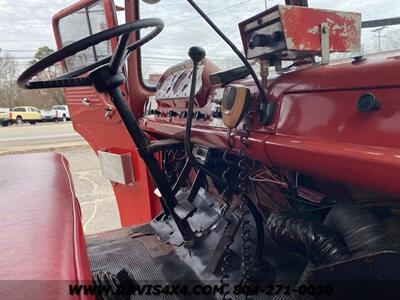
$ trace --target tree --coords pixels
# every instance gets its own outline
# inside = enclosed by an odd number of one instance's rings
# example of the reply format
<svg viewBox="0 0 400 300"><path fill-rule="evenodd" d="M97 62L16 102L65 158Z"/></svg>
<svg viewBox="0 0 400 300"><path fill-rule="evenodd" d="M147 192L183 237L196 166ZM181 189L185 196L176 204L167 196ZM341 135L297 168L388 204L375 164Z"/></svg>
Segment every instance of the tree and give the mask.
<svg viewBox="0 0 400 300"><path fill-rule="evenodd" d="M44 47L39 47L30 63L33 64L37 63L37 62L51 54L55 51L47 46L42 46ZM58 64L55 65L48 68L41 73L43 73L41 77L43 80L53 78L61 74L61 68Z"/></svg>
<svg viewBox="0 0 400 300"><path fill-rule="evenodd" d="M49 103L48 106L55 104L65 104L64 94L62 89L46 89L48 90L43 90L41 94L44 96L47 96L52 103ZM62 74L62 68L60 64L56 64L39 73L36 78L38 80L46 80L54 78ZM31 62L31 64L37 63L39 61L55 51L47 46L42 47L38 48Z"/></svg>
<svg viewBox="0 0 400 300"><path fill-rule="evenodd" d="M44 46L39 48L38 49L35 54L33 60L30 62L35 63L51 54L55 51L47 46Z"/></svg>
<svg viewBox="0 0 400 300"><path fill-rule="evenodd" d="M1 48L0 50L0 107L11 107L16 98L17 88L15 83L17 75L17 71L16 64L15 60L7 54L3 58L1 55Z"/></svg>
<svg viewBox="0 0 400 300"><path fill-rule="evenodd" d="M48 108L54 105L65 103L63 91L62 89L26 90L17 87L17 77L23 70L19 67L15 59L7 54L2 55L0 48L0 107L13 107L23 105L29 105L36 106L39 108ZM36 76L33 80L47 80L61 75L62 69L60 65L55 65L45 70ZM30 62L30 64L33 64L55 51L47 46L44 46L39 48Z"/></svg>

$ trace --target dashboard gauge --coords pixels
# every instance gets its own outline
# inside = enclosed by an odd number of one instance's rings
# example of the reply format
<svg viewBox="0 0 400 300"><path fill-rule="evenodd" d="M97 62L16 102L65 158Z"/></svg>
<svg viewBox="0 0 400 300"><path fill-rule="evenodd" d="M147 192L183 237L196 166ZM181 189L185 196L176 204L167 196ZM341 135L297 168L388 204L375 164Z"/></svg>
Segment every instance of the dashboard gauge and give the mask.
<svg viewBox="0 0 400 300"><path fill-rule="evenodd" d="M186 98L189 96L192 77L192 70L193 66L191 60L173 67L165 71L158 84L156 96L157 99L179 99ZM196 87L196 95L202 87L202 76L204 69L204 64L199 64L198 71Z"/></svg>

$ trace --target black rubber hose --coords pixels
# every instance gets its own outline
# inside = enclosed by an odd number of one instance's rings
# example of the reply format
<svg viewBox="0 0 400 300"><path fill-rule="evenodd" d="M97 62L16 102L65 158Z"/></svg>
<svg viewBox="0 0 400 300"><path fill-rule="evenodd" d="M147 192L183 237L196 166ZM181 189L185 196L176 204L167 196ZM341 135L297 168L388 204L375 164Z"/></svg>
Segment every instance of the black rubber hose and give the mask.
<svg viewBox="0 0 400 300"><path fill-rule="evenodd" d="M373 252L392 249L396 246L393 244L383 226L371 212L371 211L357 204L340 204L334 206L330 211L325 219L324 224L341 235L346 243L349 250L353 255L364 255Z"/></svg>
<svg viewBox="0 0 400 300"><path fill-rule="evenodd" d="M346 245L341 236L328 227L322 224L296 215L290 212L284 211L276 211L271 214L267 220L267 228L272 239L280 246L290 251L297 253L306 258L315 265L322 265L332 263L350 257Z"/></svg>

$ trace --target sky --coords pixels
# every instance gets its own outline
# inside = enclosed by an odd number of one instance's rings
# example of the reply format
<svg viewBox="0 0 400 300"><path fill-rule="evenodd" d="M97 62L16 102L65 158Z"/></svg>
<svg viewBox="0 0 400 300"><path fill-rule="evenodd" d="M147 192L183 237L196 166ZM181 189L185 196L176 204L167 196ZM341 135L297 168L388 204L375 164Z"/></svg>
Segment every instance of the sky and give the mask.
<svg viewBox="0 0 400 300"><path fill-rule="evenodd" d="M223 63L234 57L232 53L220 39L184 0L164 0L152 6L141 2L141 17L158 17L165 20L166 26L163 32L159 36L144 47L143 54L145 61L145 67L152 71L159 71L166 68L187 58L187 49L193 45L199 45L205 47L210 58L218 63ZM45 45L55 48L55 44L51 24L51 18L56 12L77 1L73 0L0 0L0 40L1 56L8 54L16 58L19 63L23 63L33 56L36 49ZM242 49L238 30L237 23L263 10L265 6L265 0L198 0L197 2L235 43ZM400 15L400 0L309 0L309 5L313 7L362 12L363 20L393 17ZM375 35L370 31L363 33L364 39L373 48ZM278 3L283 4L284 0L267 0L268 8ZM124 0L116 0L117 4L123 6ZM123 11L120 15L121 22L123 18Z"/></svg>

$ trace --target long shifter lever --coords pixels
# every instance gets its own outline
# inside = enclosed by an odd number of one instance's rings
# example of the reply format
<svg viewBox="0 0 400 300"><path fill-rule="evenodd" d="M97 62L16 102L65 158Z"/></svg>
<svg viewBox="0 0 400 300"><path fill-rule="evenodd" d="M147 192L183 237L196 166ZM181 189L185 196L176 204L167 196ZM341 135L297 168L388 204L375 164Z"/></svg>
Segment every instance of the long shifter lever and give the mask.
<svg viewBox="0 0 400 300"><path fill-rule="evenodd" d="M212 178L223 184L222 179L217 175L210 171L197 161L192 152L190 143L191 137L192 119L196 90L197 76L198 66L201 61L205 58L206 54L205 50L203 48L194 46L189 49L188 54L191 59L193 63L193 70L192 74L189 100L188 109L188 117L187 117L185 134L184 143L185 152L192 166L196 167Z"/></svg>

